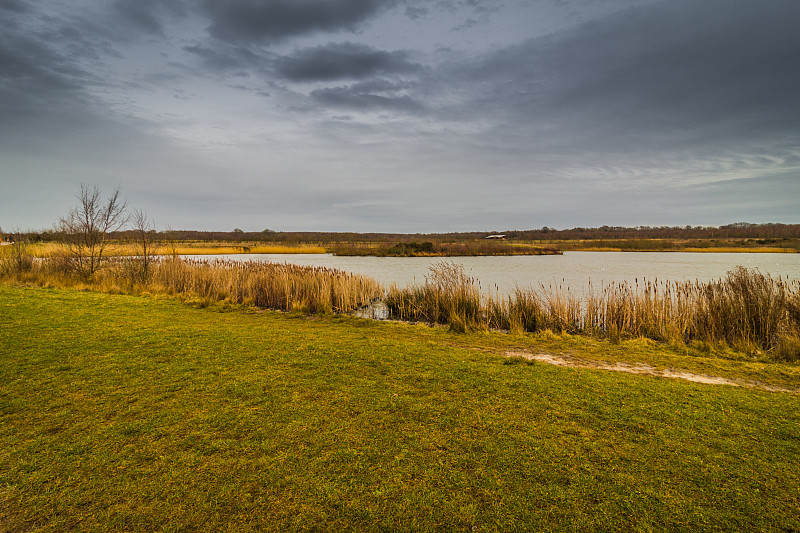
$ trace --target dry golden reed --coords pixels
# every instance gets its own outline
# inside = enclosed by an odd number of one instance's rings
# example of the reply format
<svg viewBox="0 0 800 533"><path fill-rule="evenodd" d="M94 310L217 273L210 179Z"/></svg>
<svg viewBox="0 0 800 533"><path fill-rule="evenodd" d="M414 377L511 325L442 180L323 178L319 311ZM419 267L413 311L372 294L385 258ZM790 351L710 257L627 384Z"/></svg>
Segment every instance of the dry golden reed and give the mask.
<svg viewBox="0 0 800 533"><path fill-rule="evenodd" d="M16 259L10 256L0 259L0 276L48 286L89 287L109 292L132 293L170 294L199 301L203 305L218 302L252 305L264 308L312 313L348 313L369 304L383 295L384 291L381 285L371 278L334 269L252 261L242 262L238 261L185 259L178 257L164 257L151 260L147 266L146 276L142 276L143 262L138 258L117 257L106 261L90 280L77 276L68 265L57 258L47 259L35 258L24 268L18 268Z"/></svg>
<svg viewBox="0 0 800 533"><path fill-rule="evenodd" d="M435 265L425 285L400 289L392 286L387 293L386 302L390 316L397 319L459 325L453 329L474 328L498 328L517 333L549 330L605 336L616 343L622 338L644 337L660 341L684 343L695 341L726 344L743 349L769 350L784 359L798 360L800 352L800 282L774 278L754 270L738 267L719 280L707 282L626 282L608 285L596 290L590 286L586 294L578 294L561 285L542 287L538 290L517 288L512 295L504 297L484 297L459 265Z"/></svg>
<svg viewBox="0 0 800 533"><path fill-rule="evenodd" d="M0 276L45 285L87 287L114 292L163 293L194 299L202 303L225 302L307 313L348 313L383 298L391 318L449 325L455 332L470 329L503 329L514 333L552 331L604 336L613 342L636 337L686 344L699 342L723 344L744 350L766 350L779 360L800 361L800 281L777 278L738 266L723 278L708 282L637 281L611 284L579 294L559 284L532 290L518 288L509 296L485 297L476 280L466 275L461 265L442 262L433 266L424 284L402 288L393 286L386 290L371 278L332 269L250 261L196 260L170 256L150 261L143 270L141 257L113 257L89 280L78 277L60 257L38 258L27 252L25 246L4 246L0 258Z"/></svg>

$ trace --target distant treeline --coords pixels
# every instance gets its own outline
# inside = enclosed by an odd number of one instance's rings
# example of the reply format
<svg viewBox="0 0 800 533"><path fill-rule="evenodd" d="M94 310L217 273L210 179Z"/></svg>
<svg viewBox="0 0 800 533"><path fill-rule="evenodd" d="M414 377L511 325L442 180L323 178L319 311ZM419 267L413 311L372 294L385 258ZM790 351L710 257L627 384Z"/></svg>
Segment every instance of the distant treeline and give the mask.
<svg viewBox="0 0 800 533"><path fill-rule="evenodd" d="M717 227L686 226L678 227L661 226L657 227L643 226L630 227L604 226L597 228L585 228L581 227L560 230L546 227L540 229L522 230L414 234L335 232L280 232L269 230L257 232L246 232L241 230L221 231L171 230L153 233L156 240L192 241L210 242L214 241L235 242L267 242L291 244L296 243L331 243L364 242L387 243L430 241L441 242L456 242L468 240L482 239L491 234L503 234L508 240L531 241L554 240L605 240L628 239L769 239L800 238L800 224L783 224L775 223L763 224L736 223ZM18 240L26 239L32 242L58 240L62 236L56 231L48 231L20 233L14 235ZM135 236L133 231L121 231L110 234L113 239L130 239Z"/></svg>
<svg viewBox="0 0 800 533"><path fill-rule="evenodd" d="M620 227L604 226L597 228L578 228L559 230L544 227L538 230L510 231L505 232L508 239L531 240L590 240L613 239L737 239L747 238L764 239L800 238L800 224L760 224L736 223L717 227L686 226L680 227L669 227L665 226L655 227L644 226L630 227Z"/></svg>

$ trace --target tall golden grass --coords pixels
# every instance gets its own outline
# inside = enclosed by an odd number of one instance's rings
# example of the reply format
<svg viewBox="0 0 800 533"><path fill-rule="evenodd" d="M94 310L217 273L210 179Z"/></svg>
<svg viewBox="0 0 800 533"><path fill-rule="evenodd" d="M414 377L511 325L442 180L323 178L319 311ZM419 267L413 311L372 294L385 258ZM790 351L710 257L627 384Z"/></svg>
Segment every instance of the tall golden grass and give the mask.
<svg viewBox="0 0 800 533"><path fill-rule="evenodd" d="M218 302L252 305L264 308L311 313L349 313L369 304L383 295L383 287L372 278L333 269L251 261L197 260L175 257L162 257L150 261L145 271L142 259L132 257L118 257L107 260L91 279L82 278L57 257L49 258L34 258L21 254L28 259L20 262L15 254L5 253L0 259L0 276L47 286L88 287L108 292L166 294L178 296L196 301L203 307Z"/></svg>
<svg viewBox="0 0 800 533"><path fill-rule="evenodd" d="M148 286L173 294L188 295L212 301L228 301L272 309L301 311L311 313L349 313L381 297L384 290L377 282L364 276L327 268L250 261L246 262L217 260L213 261L174 259L157 261Z"/></svg>
<svg viewBox="0 0 800 533"><path fill-rule="evenodd" d="M591 286L585 294L574 293L569 287L558 286L542 287L538 290L517 288L511 296L486 297L480 294L474 280L465 275L461 266L440 264L434 267L424 285L402 289L392 286L387 293L386 303L390 316L398 319L447 324L457 330L495 328L518 332L531 332L547 330L604 336L615 342L626 337L646 337L660 341L684 343L695 341L724 344L745 350L767 350L780 359L799 360L800 354L800 282L773 278L758 271L737 267L721 279L708 282L626 282L608 285L597 290Z"/></svg>
<svg viewBox="0 0 800 533"><path fill-rule="evenodd" d="M80 278L59 257L35 258L21 244L0 249L0 277L52 286L84 286L111 292L170 294L195 300L206 306L219 301L266 308L309 313L350 313L383 297L390 318L446 324L459 333L468 329L502 329L517 333L549 330L608 337L613 343L628 337L645 337L660 341L688 344L695 341L723 344L742 350L766 350L776 359L800 361L800 283L737 267L721 279L708 282L635 281L612 284L579 293L560 285L530 289L517 288L512 295L489 297L482 294L476 280L466 275L460 264L441 262L433 266L424 284L402 288L393 285L386 291L372 278L328 268L257 262L190 260L175 256L161 257L149 263L144 271L140 257L117 257L110 260L89 280Z"/></svg>

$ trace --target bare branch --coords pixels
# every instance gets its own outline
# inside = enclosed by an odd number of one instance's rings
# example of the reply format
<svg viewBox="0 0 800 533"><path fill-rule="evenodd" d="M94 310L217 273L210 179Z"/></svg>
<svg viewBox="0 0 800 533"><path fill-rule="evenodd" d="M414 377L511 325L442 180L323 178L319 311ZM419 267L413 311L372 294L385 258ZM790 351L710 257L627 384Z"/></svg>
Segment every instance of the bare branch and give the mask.
<svg viewBox="0 0 800 533"><path fill-rule="evenodd" d="M82 185L76 197L79 203L59 219L58 227L65 235L65 249L69 260L75 269L82 275L91 278L101 264L106 247L108 234L122 228L128 221L126 202L120 198L120 189L115 189L104 203L99 187Z"/></svg>

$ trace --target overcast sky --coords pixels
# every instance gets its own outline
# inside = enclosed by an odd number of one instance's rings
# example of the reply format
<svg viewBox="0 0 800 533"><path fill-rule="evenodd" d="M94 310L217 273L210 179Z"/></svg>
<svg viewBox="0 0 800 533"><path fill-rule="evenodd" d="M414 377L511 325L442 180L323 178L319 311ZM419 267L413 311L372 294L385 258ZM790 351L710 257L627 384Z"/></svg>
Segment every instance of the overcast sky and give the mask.
<svg viewBox="0 0 800 533"><path fill-rule="evenodd" d="M0 228L47 229L74 204L81 182L109 191L119 186L131 206L146 210L160 229L368 231L430 232L614 225L721 225L739 221L800 223L800 2L793 0L0 0Z"/></svg>

